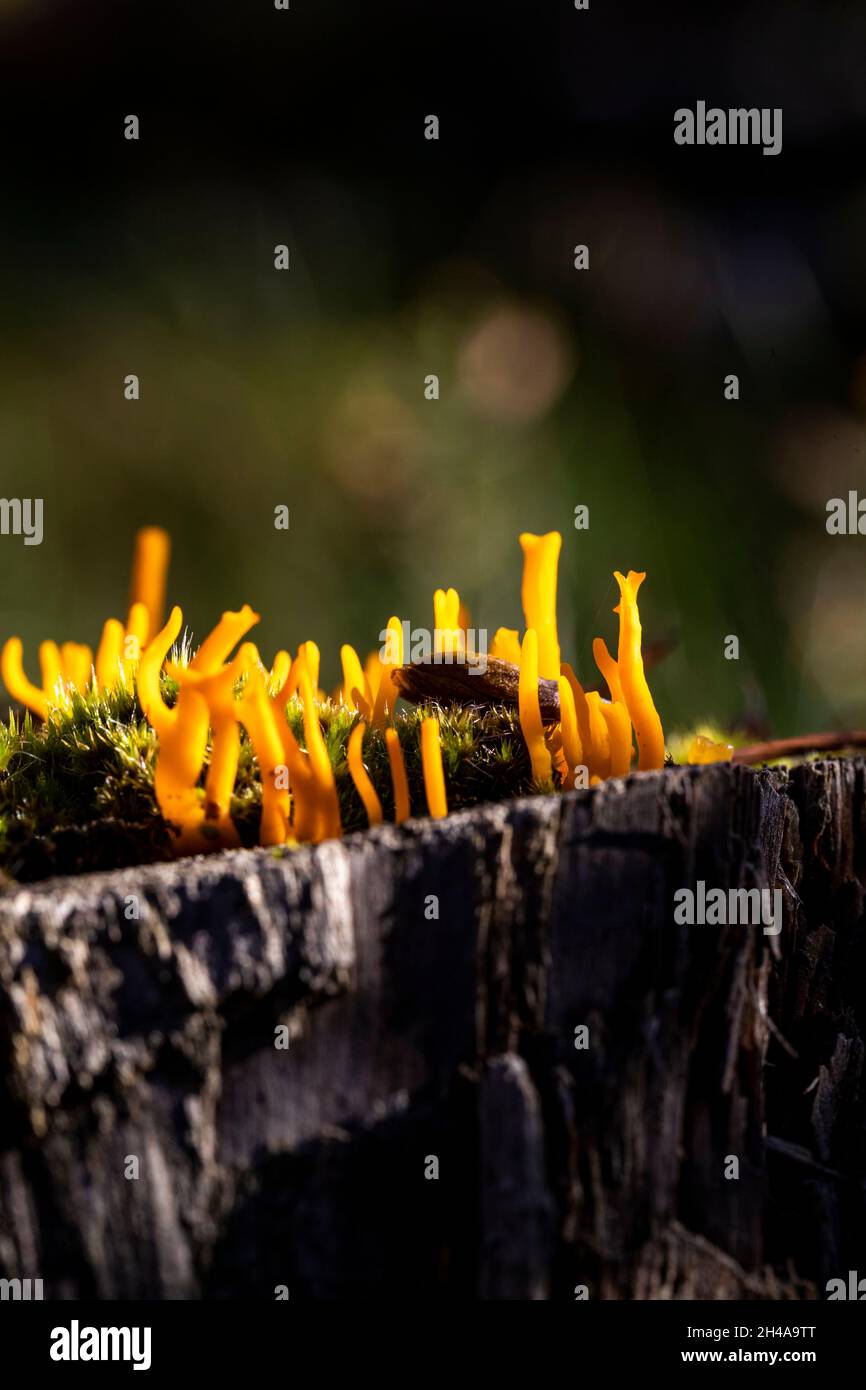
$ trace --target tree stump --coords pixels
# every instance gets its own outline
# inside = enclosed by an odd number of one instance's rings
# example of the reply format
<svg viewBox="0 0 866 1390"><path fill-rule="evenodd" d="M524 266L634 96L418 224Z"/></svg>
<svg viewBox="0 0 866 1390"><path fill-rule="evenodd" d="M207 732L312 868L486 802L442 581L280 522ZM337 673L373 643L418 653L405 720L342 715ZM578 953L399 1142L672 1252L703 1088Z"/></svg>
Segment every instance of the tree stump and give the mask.
<svg viewBox="0 0 866 1390"><path fill-rule="evenodd" d="M568 1299L823 1298L825 1282L854 1268L866 1234L866 1138L863 1069L866 980L862 924L866 865L866 761L848 758L759 773L729 764L640 774L586 791L480 807L437 821L415 821L292 852L246 851L7 888L0 897L0 1276L43 1279L46 1298ZM716 888L781 888L785 920L778 938L749 926L687 926L674 921L674 893L701 880ZM733 1155L740 1176L724 1176Z"/></svg>

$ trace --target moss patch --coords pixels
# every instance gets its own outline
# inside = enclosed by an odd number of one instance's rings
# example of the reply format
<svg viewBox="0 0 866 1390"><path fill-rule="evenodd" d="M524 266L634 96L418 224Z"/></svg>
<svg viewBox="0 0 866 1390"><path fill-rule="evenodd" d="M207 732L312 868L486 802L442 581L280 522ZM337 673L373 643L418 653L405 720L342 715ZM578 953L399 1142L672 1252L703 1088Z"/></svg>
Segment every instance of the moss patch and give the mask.
<svg viewBox="0 0 866 1390"><path fill-rule="evenodd" d="M159 741L144 718L135 694L122 686L108 692L77 695L44 725L27 714L11 716L0 728L0 867L7 876L20 881L171 858L170 837L154 797L153 776ZM427 815L420 752L420 722L426 714L439 716L449 810L526 794L533 789L529 761L515 710L426 705L399 711L395 723L405 758L413 815ZM335 774L344 832L367 828L367 817L349 773L346 752L349 735L359 716L327 701L318 712ZM258 841L261 795L258 767L244 730L232 814L243 844L254 845ZM368 728L364 741L364 762L382 802L385 818L393 820L394 808L387 745L381 732ZM293 698L285 714L301 746L305 747L301 704ZM163 676L163 690L168 704L176 697L176 684Z"/></svg>

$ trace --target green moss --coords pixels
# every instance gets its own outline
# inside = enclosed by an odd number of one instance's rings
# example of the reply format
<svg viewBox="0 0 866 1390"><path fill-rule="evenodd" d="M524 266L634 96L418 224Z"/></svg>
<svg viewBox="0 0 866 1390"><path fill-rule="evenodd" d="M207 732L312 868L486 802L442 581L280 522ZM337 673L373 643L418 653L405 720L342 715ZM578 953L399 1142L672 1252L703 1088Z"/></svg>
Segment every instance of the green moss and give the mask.
<svg viewBox="0 0 866 1390"><path fill-rule="evenodd" d="M22 880L169 858L171 842L154 797L153 780L158 744L132 692L120 686L113 691L76 696L68 709L56 712L46 725L28 715L10 715L8 724L0 724L0 867L10 877ZM439 716L449 810L516 796L534 791L528 758L515 711L406 706L395 722L405 760L413 815L427 815L420 751L420 722L431 712ZM349 773L346 752L349 735L359 716L327 701L318 712L334 770L344 831L366 828L368 819ZM243 844L257 844L262 796L258 766L244 731L231 812ZM393 819L394 809L387 744L381 731L368 728L363 745L364 763L382 801L385 819ZM285 714L301 746L305 746L302 707L292 699ZM163 693L170 704L176 696L176 685L163 676Z"/></svg>
<svg viewBox="0 0 866 1390"><path fill-rule="evenodd" d="M119 686L111 692L76 695L70 706L44 724L27 714L12 715L0 727L0 873L20 881L171 858L170 834L156 804L153 780L159 744L131 691ZM555 788L555 783L535 784L515 709L427 705L415 707L401 704L394 724L404 753L413 816L427 815L420 746L420 721L431 713L439 718L449 811ZM348 769L346 753L349 736L359 717L328 701L319 707L320 722L335 775L343 827L346 832L367 828L367 816ZM243 845L258 843L261 803L260 770L244 730L231 813ZM380 798L386 820L393 820L394 806L387 746L383 732L368 728L363 745L364 762ZM699 732L716 741L742 742L708 721L689 731L669 735L667 762L685 761L692 736ZM300 745L305 748L303 711L297 699L291 700L285 715ZM171 705L178 694L175 682L162 675L163 698ZM188 646L172 654L182 664L189 662ZM790 757L778 760L784 766L807 759Z"/></svg>

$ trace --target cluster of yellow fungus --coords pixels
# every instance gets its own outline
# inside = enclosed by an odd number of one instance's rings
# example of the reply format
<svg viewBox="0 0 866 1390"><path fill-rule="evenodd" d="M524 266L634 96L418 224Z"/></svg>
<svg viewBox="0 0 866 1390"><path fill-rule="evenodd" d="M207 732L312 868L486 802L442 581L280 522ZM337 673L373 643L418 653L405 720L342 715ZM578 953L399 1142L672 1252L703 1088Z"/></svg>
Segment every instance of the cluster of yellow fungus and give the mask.
<svg viewBox="0 0 866 1390"><path fill-rule="evenodd" d="M347 643L341 649L341 660L343 675L343 687L334 697L337 702L343 701L349 709L356 710L376 727L381 729L385 727L387 714L394 709L398 695L392 679L392 672L404 663L402 626L398 617L392 617L388 622L385 649L387 659L383 660L378 652L369 653L363 668L356 650Z"/></svg>
<svg viewBox="0 0 866 1390"><path fill-rule="evenodd" d="M10 695L43 720L69 705L75 693L134 685L145 716L160 740L153 782L158 807L173 832L177 853L192 853L240 843L230 814L244 727L259 766L262 788L260 842L265 846L338 837L342 829L334 772L320 725L316 703L327 698L318 687L320 655L315 642L302 642L294 659L282 649L267 670L254 643L242 640L260 618L249 606L225 613L187 665L168 657L184 626L182 611L176 605L162 627L169 549L168 535L159 528L145 528L136 538L132 572L132 594L126 624L111 618L105 623L95 659L91 648L72 643L43 642L40 648L42 686L37 686L25 676L21 639L9 638L0 654L0 670ZM394 617L389 625L388 660L373 652L363 667L351 646L342 648L344 686L336 698L363 717L351 732L347 764L372 825L382 820L382 805L361 760L366 721L383 730L397 702L391 672L403 662L401 623ZM422 729L425 787L431 816L447 814L438 720L430 718ZM386 729L397 824L410 815L409 789L402 749L395 728ZM301 748L286 719L286 705L295 696L302 705L305 749ZM164 672L179 687L173 705L164 700L161 681Z"/></svg>
<svg viewBox="0 0 866 1390"><path fill-rule="evenodd" d="M41 686L33 685L24 672L21 640L10 637L0 653L0 669L10 694L45 721L69 704L75 693L134 685L143 713L159 739L153 784L156 800L180 854L239 844L231 811L244 729L259 767L262 789L260 842L264 845L320 841L341 835L341 818L334 770L320 720L319 651L314 641L303 642L294 656L282 649L267 668L247 634L260 618L248 605L224 614L187 664L170 657L184 624L177 605L162 624L170 540L160 528L146 528L136 538L127 622L107 620L96 652L74 643L43 642L40 648ZM561 661L555 610L560 534L520 536L524 559L522 594L526 633L499 628L489 654L519 666L518 707L535 782L571 787L629 773L636 739L639 770L660 768L664 760L664 734L644 675L637 596L643 573L614 574L620 590L618 651L614 659L602 638L596 638L592 651L611 698L583 688L569 665ZM347 741L346 764L371 826L383 820L382 803L364 764L364 742L369 728L385 733L397 825L411 815L409 784L394 715L399 692L394 674L407 658L401 620L390 618L384 647L362 661L351 645L341 648L342 685L332 698L358 717ZM469 616L454 588L434 592L433 661L467 658ZM427 809L432 818L448 814L439 720L426 716L420 725L420 750ZM560 720L544 724L539 701L539 680L557 683ZM304 749L291 730L285 711L294 698L303 716ZM164 675L177 686L173 704L164 698ZM723 755L700 746L695 762Z"/></svg>
<svg viewBox="0 0 866 1390"><path fill-rule="evenodd" d="M120 682L129 683L143 646L161 621L165 598L165 588L170 548L168 534L159 527L141 529L136 538L132 570L131 596L126 623L111 617L104 624L95 659L89 646L68 642L42 641L39 650L41 687L31 682L24 671L22 641L14 636L7 640L0 654L0 670L9 695L44 720L53 708L67 706L74 693L84 694L88 688L108 689Z"/></svg>
<svg viewBox="0 0 866 1390"><path fill-rule="evenodd" d="M665 754L663 729L644 675L637 594L646 574L630 571L627 577L615 571L621 599L613 611L619 616L619 639L617 657L611 656L602 637L594 639L593 654L611 697L607 701L596 691L585 692L570 665L561 662L556 619L556 585L561 536L556 532L541 536L522 534L520 539L524 554L522 597L526 629L519 651L519 716L530 756L533 778L538 784L552 781L554 769L563 787L571 788L585 776L588 785L630 772L633 757L632 732L637 743L639 771L662 768ZM542 720L538 692L539 678L558 682L560 723L546 729ZM517 643L518 633L499 629L490 653L510 660Z"/></svg>

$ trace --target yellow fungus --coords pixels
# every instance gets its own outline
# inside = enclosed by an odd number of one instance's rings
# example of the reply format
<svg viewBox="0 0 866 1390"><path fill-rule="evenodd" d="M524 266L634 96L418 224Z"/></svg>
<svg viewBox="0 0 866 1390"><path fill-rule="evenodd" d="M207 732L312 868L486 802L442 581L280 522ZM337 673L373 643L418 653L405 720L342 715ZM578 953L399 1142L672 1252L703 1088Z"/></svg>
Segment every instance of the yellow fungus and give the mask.
<svg viewBox="0 0 866 1390"><path fill-rule="evenodd" d="M300 655L293 660L290 659L289 671L285 679L271 697L274 704L275 709L284 710L290 700L297 692L300 664Z"/></svg>
<svg viewBox="0 0 866 1390"><path fill-rule="evenodd" d="M565 675L560 675L558 683L560 707L561 731L565 770L563 781L566 788L574 787L576 767L584 765L584 753L577 722L574 696L571 687Z"/></svg>
<svg viewBox="0 0 866 1390"><path fill-rule="evenodd" d="M434 594L434 619L433 656L452 655L465 649L465 636L460 624L460 598L456 589L450 588L446 591L438 588Z"/></svg>
<svg viewBox="0 0 866 1390"><path fill-rule="evenodd" d="M351 777L364 805L370 826L378 824L382 821L382 809L381 802L363 763L362 746L366 726L363 721L353 729L348 742L347 759Z"/></svg>
<svg viewBox="0 0 866 1390"><path fill-rule="evenodd" d="M423 719L421 726L421 741L422 763L425 793L429 813L432 818L441 818L447 815L447 801L441 750L441 733L438 719L431 716Z"/></svg>
<svg viewBox="0 0 866 1390"><path fill-rule="evenodd" d="M579 736L581 741L583 753L583 762L587 766L592 744L587 699L583 687L577 678L570 664L562 662L561 673L567 680L573 696Z"/></svg>
<svg viewBox="0 0 866 1390"><path fill-rule="evenodd" d="M95 668L97 685L100 690L112 689L123 677L123 651L125 632L123 624L119 620L109 618L104 624L95 659ZM43 683L46 689L49 688L43 673Z"/></svg>
<svg viewBox="0 0 866 1390"><path fill-rule="evenodd" d="M248 605L244 605L239 611L224 611L218 624L203 642L189 664L191 670L212 673L220 667L231 650L250 628L260 621L260 616Z"/></svg>
<svg viewBox="0 0 866 1390"><path fill-rule="evenodd" d="M299 691L304 712L304 734L307 747L307 755L313 778L310 789L316 803L316 830L313 837L316 843L323 839L339 837L342 832L339 807L333 770L317 715L309 673L305 662L301 661L299 676Z"/></svg>
<svg viewBox="0 0 866 1390"><path fill-rule="evenodd" d="M603 638L598 637L594 639L592 646L593 655L599 670L607 683L611 701L625 704L618 668L615 660L609 653L606 642Z"/></svg>
<svg viewBox="0 0 866 1390"><path fill-rule="evenodd" d="M139 702L158 739L154 781L156 800L181 853L239 843L231 815L244 727L259 767L262 787L261 842L268 845L323 840L343 833L331 752L341 723L324 714L327 741L319 715L320 648L311 639L301 643L293 661L288 650L278 650L268 671L254 643L242 640L259 618L249 605L224 613L188 663L167 660L184 622L178 606L160 629L169 547L167 535L153 526L140 532L136 540L129 610L124 624L112 617L104 624L95 658L86 644L43 642L39 650L41 689L25 676L21 640L12 636L0 652L0 670L12 697L43 718L93 682L102 693L134 677ZM560 662L556 615L557 569L561 536L524 533L522 598L527 627L522 643L516 630L498 628L489 654L519 666L518 707L535 783L550 783L555 772L563 787L575 785L575 767L587 766L591 785L630 771L634 726L641 768L663 765L663 733L643 672L637 594L643 574L618 574L620 630L616 660L600 636L593 643L594 656L612 699L584 690L569 664ZM353 646L341 648L342 706L361 714L349 737L346 755L350 774L372 825L382 820L382 803L363 760L364 737L386 736L397 825L411 814L406 767L397 729L385 728L399 695L392 673L405 661L403 624L394 616L387 624L387 648L369 654L363 666ZM455 588L434 592L434 657L446 659L466 654L470 617ZM439 721L429 716L420 723L421 760L427 805L431 816L445 816L447 804ZM538 679L557 680L561 718L544 729ZM730 758L732 748L698 736L690 744L689 757L698 763ZM287 706L294 695L301 702L305 748L301 747L287 720ZM179 688L170 707L160 692L163 671Z"/></svg>
<svg viewBox="0 0 866 1390"><path fill-rule="evenodd" d="M538 671L541 678L557 680L560 673L560 651L557 632L556 601L558 559L561 547L561 535L556 531L540 536L529 533L520 534L520 542L524 555L522 590L522 602L526 627L536 630L538 645Z"/></svg>
<svg viewBox="0 0 866 1390"><path fill-rule="evenodd" d="M296 754L287 755L290 769L294 809L292 831L295 839L299 842L319 843L330 837L327 816L322 804L321 792L307 756L299 747Z"/></svg>
<svg viewBox="0 0 866 1390"><path fill-rule="evenodd" d="M637 594L646 573L630 571L627 577L617 571L613 574L620 588L620 601L614 611L619 614L620 622L618 657L617 663L625 702L638 744L638 765L640 770L658 769L664 765L664 737L661 723L646 681L641 652L641 627L637 602Z"/></svg>
<svg viewBox="0 0 866 1390"><path fill-rule="evenodd" d="M0 672L9 693L16 700L43 719L47 719L49 706L46 695L28 679L23 668L23 647L20 638L11 637L5 643L0 656Z"/></svg>
<svg viewBox="0 0 866 1390"><path fill-rule="evenodd" d="M297 653L306 663L312 687L314 692L318 689L320 665L320 652L316 643L310 640L301 643Z"/></svg>
<svg viewBox="0 0 866 1390"><path fill-rule="evenodd" d="M365 661L363 670L365 681L365 702L372 708L377 694L381 676L382 664L378 650L369 652Z"/></svg>
<svg viewBox="0 0 866 1390"><path fill-rule="evenodd" d="M495 633L489 647L489 655L494 658L507 661L515 665L520 664L521 644L518 631L500 627Z"/></svg>
<svg viewBox="0 0 866 1390"><path fill-rule="evenodd" d="M216 843L223 847L240 843L229 813L232 793L236 779L240 748L237 708L234 699L234 690L241 678L254 670L260 683L263 678L259 653L254 643L248 642L242 645L231 662L211 671L167 664L166 668L179 683L181 690L194 689L205 699L213 733L210 762L205 780L204 799L204 816L209 829L216 832Z"/></svg>
<svg viewBox="0 0 866 1390"><path fill-rule="evenodd" d="M39 657L42 682L42 692L50 705L55 705L58 701L63 699L62 682L62 664L59 646L54 641L46 640L41 643L39 649Z"/></svg>
<svg viewBox="0 0 866 1390"><path fill-rule="evenodd" d="M160 673L167 654L179 635L183 620L181 609L175 605L166 624L151 640L141 656L136 679L138 698L146 718L161 739L170 732L176 721L176 710L168 707L162 697L160 686Z"/></svg>
<svg viewBox="0 0 866 1390"><path fill-rule="evenodd" d="M151 627L151 618L147 605L140 600L130 605L127 617L124 640L124 659L131 663L137 662L140 658L141 651L151 634L155 629Z"/></svg>
<svg viewBox="0 0 866 1390"><path fill-rule="evenodd" d="M290 839L297 843L314 841L319 831L319 819L318 800L315 793L314 776L307 756L301 749L291 730L283 719L277 718L276 723L290 777L292 812Z"/></svg>
<svg viewBox="0 0 866 1390"><path fill-rule="evenodd" d="M268 847L283 844L288 839L291 804L283 742L274 709L268 697L261 673L255 668L250 671L247 686L237 708L237 716L245 726L259 765L262 789L262 807L259 843Z"/></svg>
<svg viewBox="0 0 866 1390"><path fill-rule="evenodd" d="M142 644L160 628L164 611L167 573L170 554L170 539L167 532L158 527L146 527L138 531L135 540L130 591L130 608L139 603L144 605L148 621L144 636L139 638Z"/></svg>
<svg viewBox="0 0 866 1390"><path fill-rule="evenodd" d="M239 838L230 817L231 798L237 774L240 750L240 738L234 690L241 677L260 666L258 652L253 642L242 644L234 659L214 673L207 674L182 667L176 669L175 676L181 687L193 688L206 700L212 732L211 757L205 781L205 819L210 829L216 831L219 845L223 847L238 845Z"/></svg>
<svg viewBox="0 0 866 1390"><path fill-rule="evenodd" d="M586 759L586 764L591 776L596 775L604 779L610 776L610 740L607 725L601 711L602 700L598 692L592 691L586 694L586 698L589 720L589 752Z"/></svg>
<svg viewBox="0 0 866 1390"><path fill-rule="evenodd" d="M328 697L318 687L320 660L319 647L313 641L306 641L299 646L296 658L292 661L288 652L278 652L268 684L277 686L273 696L279 708L284 708L292 697L298 693L299 677L302 664L305 665L310 675L314 697L321 702ZM336 698L337 702L342 702L339 693Z"/></svg>
<svg viewBox="0 0 866 1390"><path fill-rule="evenodd" d="M626 776L630 770L632 753L631 736L631 725L625 705L620 700L609 702L600 702L600 710L607 727L610 752L610 777Z"/></svg>
<svg viewBox="0 0 866 1390"><path fill-rule="evenodd" d="M165 819L176 827L176 849L183 853L237 842L236 833L228 818L228 806L237 768L237 759L233 752L234 740L225 723L227 695L217 699L217 676L184 668L176 672L181 684L174 707L167 707L160 692L160 672L168 651L177 637L183 620L180 608L174 608L168 622L142 653L137 672L137 691L145 715L158 734L160 742L154 778L155 796ZM198 783L206 754L208 732L214 717L206 696L210 693L218 708L214 743L205 791L199 790ZM201 833L204 822L215 823L214 829L220 832L212 847ZM228 669L222 674L222 684L228 688L238 669Z"/></svg>
<svg viewBox="0 0 866 1390"><path fill-rule="evenodd" d="M279 693L286 683L291 669L291 658L289 652L285 650L281 650L276 653L270 674L269 684L273 689L274 694Z"/></svg>
<svg viewBox="0 0 866 1390"><path fill-rule="evenodd" d="M253 643L244 644L230 664L222 664L230 649L258 619L250 607L225 613L187 668L172 662L167 668L180 687L176 703L171 709L165 704L160 691L160 670L182 624L181 610L175 607L167 624L142 653L137 672L137 688L143 711L161 739L154 782L157 801L165 818L179 827L177 848L183 852L239 842L229 815L230 798L237 772L239 745L235 717L244 717L263 773L263 834L272 836L275 824L282 830L282 839L267 838L267 844L283 842L288 822L288 809L280 816L281 803L267 780L271 753L281 762L282 748L274 726L274 717L266 695L257 649ZM233 688L244 674L251 678L247 690L249 700L235 716ZM211 725L214 731L210 763L203 793L198 786ZM213 836L211 843L201 832L205 821Z"/></svg>
<svg viewBox="0 0 866 1390"><path fill-rule="evenodd" d="M386 713L392 713L399 693L393 682L392 671L403 664L403 641L402 624L396 616L389 620L387 627L386 649L389 660L381 662L381 667L379 683L375 698L372 720L375 727L384 728Z"/></svg>
<svg viewBox="0 0 866 1390"><path fill-rule="evenodd" d="M198 831L204 818L204 801L197 785L206 752L209 721L207 704L202 695L192 688L180 690L173 712L174 719L170 730L162 736L154 776L154 791L163 817L176 827L176 848L182 853L195 851L201 847Z"/></svg>
<svg viewBox="0 0 866 1390"><path fill-rule="evenodd" d="M686 761L690 764L708 764L723 761L730 761L734 752L734 748L731 744L715 742L705 736L698 734L693 737L689 745Z"/></svg>
<svg viewBox="0 0 866 1390"><path fill-rule="evenodd" d="M557 775L559 780L559 785L564 789L569 789L573 784L574 778L568 765L562 747L552 752L552 768Z"/></svg>
<svg viewBox="0 0 866 1390"><path fill-rule="evenodd" d="M220 836L220 843L224 846L239 843L239 838L229 815L231 800L237 775L240 751L240 733L238 723L233 709L229 714L215 714L211 709L210 718L213 732L211 755L205 783L205 817L208 822L215 824Z"/></svg>
<svg viewBox="0 0 866 1390"><path fill-rule="evenodd" d="M364 671L356 651L350 644L344 644L341 648L340 652L343 675L343 700L350 710L358 709L357 696L361 696L368 707L372 701Z"/></svg>
<svg viewBox="0 0 866 1390"><path fill-rule="evenodd" d="M142 601L132 603L129 609L123 634L119 679L125 683L131 680L143 649L153 632L148 608Z"/></svg>
<svg viewBox="0 0 866 1390"><path fill-rule="evenodd" d="M83 694L87 688L93 668L93 654L89 646L71 642L67 642L60 645L60 654L62 677L66 685Z"/></svg>
<svg viewBox="0 0 866 1390"><path fill-rule="evenodd" d="M132 601L126 628L115 619L109 619L104 625L95 664L91 647L70 641L59 646L51 641L40 646L41 692L23 674L23 654L19 651L17 661L20 671L16 671L15 647L11 648L8 663L11 678L20 694L10 688L10 694L46 719L51 708L67 702L70 690L84 694L92 682L98 688L110 688L125 678L125 661L137 660L140 648L148 634L149 614L160 609L164 600L165 576L169 547L168 536L158 528L146 528L137 535L133 562ZM132 639L133 651L128 650Z"/></svg>
<svg viewBox="0 0 866 1390"><path fill-rule="evenodd" d="M410 816L410 798L404 758L398 735L395 729L389 728L384 731L389 758L395 806L395 824L400 824Z"/></svg>
<svg viewBox="0 0 866 1390"><path fill-rule="evenodd" d="M551 757L545 742L544 729L540 711L538 693L538 641L536 631L530 627L525 634L522 646L519 679L519 717L522 731L529 751L533 780L538 783L550 781L552 770Z"/></svg>
<svg viewBox="0 0 866 1390"><path fill-rule="evenodd" d="M304 712L304 732L309 752L302 751L284 719L278 719L278 727L289 769L294 807L292 830L294 840L317 843L325 839L339 836L342 832L335 779L319 723L308 669L303 658L298 657L298 689Z"/></svg>

